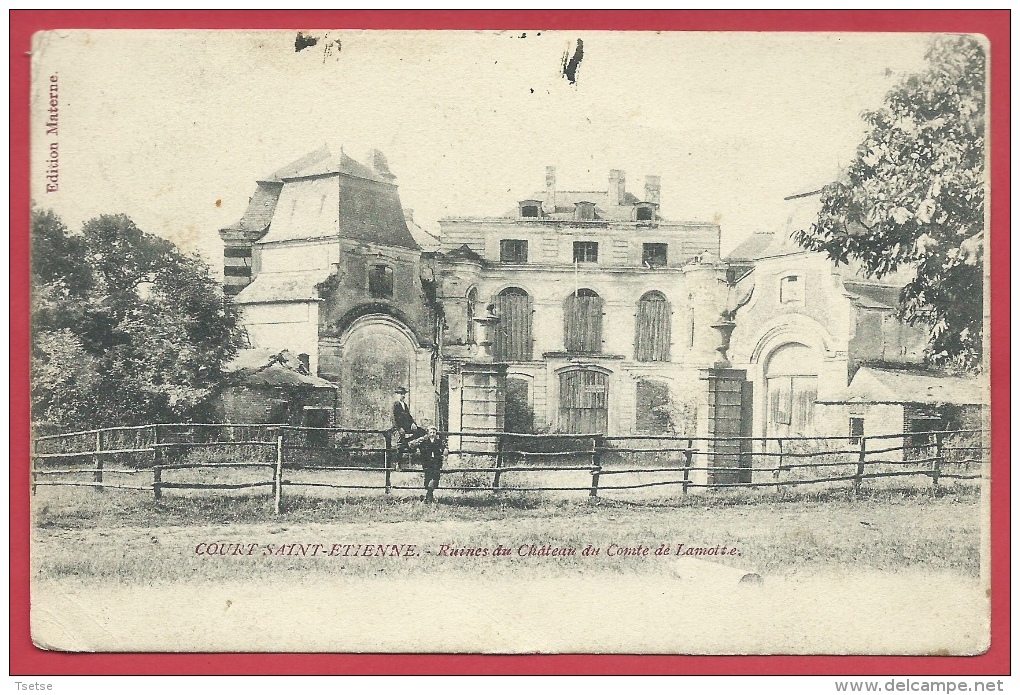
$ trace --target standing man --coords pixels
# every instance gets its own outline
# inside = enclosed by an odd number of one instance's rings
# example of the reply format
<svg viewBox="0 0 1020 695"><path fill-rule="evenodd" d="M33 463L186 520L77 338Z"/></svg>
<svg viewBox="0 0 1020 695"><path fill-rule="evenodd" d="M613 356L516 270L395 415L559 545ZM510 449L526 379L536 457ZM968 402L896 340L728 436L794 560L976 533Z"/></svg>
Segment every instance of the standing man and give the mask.
<svg viewBox="0 0 1020 695"><path fill-rule="evenodd" d="M407 449L406 444L408 440L425 433L416 423L406 401L407 389L399 386L395 391L395 400L393 406L393 429L397 437L397 445L398 453L404 453Z"/></svg>
<svg viewBox="0 0 1020 695"><path fill-rule="evenodd" d="M445 442L439 436L438 429L434 426L430 425L424 438L417 442L417 448L419 453L424 475L424 486L426 493L424 501L429 504L434 503L434 491L439 485L440 475L446 448Z"/></svg>

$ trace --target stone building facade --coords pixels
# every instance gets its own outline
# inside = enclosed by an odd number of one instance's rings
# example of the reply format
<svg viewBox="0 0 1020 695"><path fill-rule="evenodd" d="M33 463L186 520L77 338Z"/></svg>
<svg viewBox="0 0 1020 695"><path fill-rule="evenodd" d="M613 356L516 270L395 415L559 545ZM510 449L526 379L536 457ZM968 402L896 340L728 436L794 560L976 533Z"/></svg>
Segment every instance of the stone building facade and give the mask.
<svg viewBox="0 0 1020 695"><path fill-rule="evenodd" d="M660 178L647 176L641 198L627 191L624 171L610 171L607 191L558 191L555 168L548 167L545 188L519 201L517 206L501 216L441 219L441 252L437 257L438 293L445 315L442 346L445 368L455 371L458 362L470 359L475 341L473 318L490 304L499 318L493 348L495 360L507 363L506 428L519 431L693 434L696 422L699 369L712 366L719 337L712 328L726 300L726 266L719 261L720 228L714 223L668 221L660 211Z"/></svg>
<svg viewBox="0 0 1020 695"><path fill-rule="evenodd" d="M223 230L225 289L242 311L252 347L295 353L313 375L339 386L333 425L371 429L388 428L393 388L405 385L416 420L436 422L445 429L696 436L719 434L770 437L852 434L863 404L847 402L846 389L862 366L881 369L918 368L928 339L924 328L907 326L895 316L904 277L888 276L879 282L797 246L790 237L817 214L817 195L796 196L786 229L753 235L722 260L718 224L667 220L660 209L661 180L646 176L641 197L628 191L624 171L610 171L606 190L560 191L553 167L547 169L545 186L500 216L444 218L438 238L421 229L403 208L385 157L374 149L364 163L322 148L260 180L241 221ZM732 330L728 352L718 349ZM731 460L743 451L720 453ZM904 429L904 417L889 427Z"/></svg>
<svg viewBox="0 0 1020 695"><path fill-rule="evenodd" d="M745 369L753 391L753 436L779 437L820 435L839 436L849 433L849 421L845 409L820 406L819 402L831 402L843 393L861 365L915 368L922 363L928 335L923 326L908 326L896 316L899 294L907 278L895 275L870 280L852 266L836 265L822 253L806 251L793 241L790 233L813 220L817 207L817 196L807 201L796 201L799 208L781 233L755 233L727 256L732 278L731 303L735 325L729 354L735 368Z"/></svg>

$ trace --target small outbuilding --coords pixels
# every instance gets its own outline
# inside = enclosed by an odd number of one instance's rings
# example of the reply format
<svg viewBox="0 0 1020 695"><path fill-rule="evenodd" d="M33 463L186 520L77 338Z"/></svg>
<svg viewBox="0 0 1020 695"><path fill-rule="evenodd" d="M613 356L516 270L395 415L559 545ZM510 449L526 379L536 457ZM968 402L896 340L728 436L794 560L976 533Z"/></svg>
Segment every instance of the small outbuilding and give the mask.
<svg viewBox="0 0 1020 695"><path fill-rule="evenodd" d="M333 425L338 401L338 388L336 384L311 374L305 356L296 356L286 350L278 352L257 348L244 350L226 366L229 382L217 395L214 406L219 421L230 424L265 423L312 427L328 427Z"/></svg>
<svg viewBox="0 0 1020 695"><path fill-rule="evenodd" d="M877 435L904 435L904 458L912 458L931 443L931 432L983 430L984 406L989 400L986 383L976 378L944 375L927 371L903 369L892 369L867 366L858 369L848 387L830 399L817 401L817 405L827 410L826 422L842 421L851 440Z"/></svg>

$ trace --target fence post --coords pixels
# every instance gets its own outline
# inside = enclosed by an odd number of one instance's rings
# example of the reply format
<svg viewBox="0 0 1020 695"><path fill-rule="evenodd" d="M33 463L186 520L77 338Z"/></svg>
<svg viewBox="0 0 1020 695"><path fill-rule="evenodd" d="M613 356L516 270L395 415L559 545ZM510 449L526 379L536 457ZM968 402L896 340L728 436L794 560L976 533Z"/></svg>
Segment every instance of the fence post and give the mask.
<svg viewBox="0 0 1020 695"><path fill-rule="evenodd" d="M159 501L162 496L162 466L158 465L154 465L153 470L153 486L154 500Z"/></svg>
<svg viewBox="0 0 1020 695"><path fill-rule="evenodd" d="M283 434L282 430L278 430L276 445L276 457L273 482L274 484L274 511L277 516L281 513L282 491L282 474L283 452Z"/></svg>
<svg viewBox="0 0 1020 695"><path fill-rule="evenodd" d="M865 470L865 464L867 453L866 449L867 445L867 437L861 436L857 468L857 471L854 480L854 492L855 496L860 494L863 477Z"/></svg>
<svg viewBox="0 0 1020 695"><path fill-rule="evenodd" d="M385 473L385 494L391 494L391 475L390 454L392 443L392 435L390 431L383 432L384 444L383 460Z"/></svg>
<svg viewBox="0 0 1020 695"><path fill-rule="evenodd" d="M694 444L693 439L687 439L687 449L685 453L685 462L683 474L683 494L688 494L690 474L693 461L693 448Z"/></svg>
<svg viewBox="0 0 1020 695"><path fill-rule="evenodd" d="M103 492L103 460L99 453L102 449L102 430L97 430L96 434L95 453L93 457L94 467L94 480L97 484L93 489L98 492Z"/></svg>
<svg viewBox="0 0 1020 695"><path fill-rule="evenodd" d="M781 487L779 484L780 473L783 465L783 457L784 453L783 448L783 439L779 438L777 441L778 447L778 459L773 473L776 493L779 493ZM765 439L765 449L767 452L767 439Z"/></svg>
<svg viewBox="0 0 1020 695"><path fill-rule="evenodd" d="M601 436L595 436L592 441L592 482L589 497L594 500L597 496L601 466Z"/></svg>
<svg viewBox="0 0 1020 695"><path fill-rule="evenodd" d="M504 434L500 432L497 436L495 460L495 471L492 486L492 490L495 492L499 490L499 486L501 473L500 469L502 466L504 442Z"/></svg>
<svg viewBox="0 0 1020 695"><path fill-rule="evenodd" d="M943 462L943 449L942 432L934 432L933 435L935 442L935 459L933 463L932 482L934 487L938 489L941 470Z"/></svg>

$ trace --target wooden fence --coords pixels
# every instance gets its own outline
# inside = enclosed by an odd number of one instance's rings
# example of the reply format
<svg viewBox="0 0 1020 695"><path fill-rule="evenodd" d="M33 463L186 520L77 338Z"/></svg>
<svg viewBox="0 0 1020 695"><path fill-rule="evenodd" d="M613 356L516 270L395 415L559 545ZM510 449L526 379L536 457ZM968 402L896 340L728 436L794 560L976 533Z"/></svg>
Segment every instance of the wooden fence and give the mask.
<svg viewBox="0 0 1020 695"><path fill-rule="evenodd" d="M986 474L987 435L976 429L849 438L843 437L716 439L636 435L611 437L599 434L444 433L457 447L450 450L444 470L443 490L498 493L508 491L583 493L594 499L601 493L663 487L686 494L693 489L756 488L777 490L789 486L847 484L858 493L866 481L887 478L921 477L937 487L944 480L976 480ZM420 491L421 485L409 485L406 474L421 474L413 455L396 452L390 431L295 427L280 425L164 424L113 428L40 437L33 441L31 481L33 495L39 486L69 486L150 491L156 501L169 490L236 490L270 488L276 513L280 513L284 487L331 488L343 490ZM268 478L238 482L168 479L167 473L267 469ZM727 455L722 466L714 453L740 439L743 453ZM506 483L507 476L541 478L540 484ZM544 484L558 473L574 477L569 485ZM138 477L151 475L151 483L138 484ZM308 473L319 474L319 480L299 478Z"/></svg>

